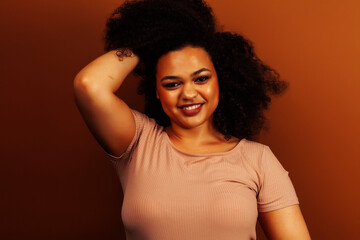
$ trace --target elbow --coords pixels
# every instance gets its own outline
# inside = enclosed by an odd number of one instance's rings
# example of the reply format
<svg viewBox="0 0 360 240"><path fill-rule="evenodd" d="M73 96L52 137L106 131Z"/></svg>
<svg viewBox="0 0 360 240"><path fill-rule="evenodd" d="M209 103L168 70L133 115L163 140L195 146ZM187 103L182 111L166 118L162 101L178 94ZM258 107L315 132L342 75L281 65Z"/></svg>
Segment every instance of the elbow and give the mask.
<svg viewBox="0 0 360 240"><path fill-rule="evenodd" d="M73 86L75 93L75 94L82 93L90 93L96 91L96 87L89 79L85 77L80 74L77 74L73 81Z"/></svg>
<svg viewBox="0 0 360 240"><path fill-rule="evenodd" d="M83 90L87 88L88 88L88 81L83 77L79 74L77 74L73 81L73 86L75 91L78 91Z"/></svg>
<svg viewBox="0 0 360 240"><path fill-rule="evenodd" d="M92 102L95 101L100 98L104 97L105 95L109 93L110 92L103 89L103 88L98 85L100 84L96 84L90 79L86 77L80 76L76 76L74 79L73 83L73 87L75 100L78 105L80 104L84 104L88 102Z"/></svg>
<svg viewBox="0 0 360 240"><path fill-rule="evenodd" d="M75 93L79 92L81 93L92 94L96 94L112 92L109 90L104 82L100 82L96 79L90 76L84 75L79 72L75 77L73 81L73 85Z"/></svg>
<svg viewBox="0 0 360 240"><path fill-rule="evenodd" d="M88 77L86 77L83 73L83 71L80 71L75 77L73 81L73 85L75 89L81 89L85 87L90 86L90 83Z"/></svg>
<svg viewBox="0 0 360 240"><path fill-rule="evenodd" d="M73 83L73 88L75 101L79 108L80 104L84 99L86 99L87 93L89 88L88 87L86 84L86 80L80 77L79 78L79 74L74 78Z"/></svg>
<svg viewBox="0 0 360 240"><path fill-rule="evenodd" d="M73 86L75 101L77 104L78 105L85 102L91 101L96 94L94 94L95 89L89 82L87 78L77 75L74 79L73 84Z"/></svg>
<svg viewBox="0 0 360 240"><path fill-rule="evenodd" d="M73 87L74 99L77 106L80 110L92 103L95 99L97 95L96 93L96 89L92 86L86 78L77 76L74 79L73 83Z"/></svg>

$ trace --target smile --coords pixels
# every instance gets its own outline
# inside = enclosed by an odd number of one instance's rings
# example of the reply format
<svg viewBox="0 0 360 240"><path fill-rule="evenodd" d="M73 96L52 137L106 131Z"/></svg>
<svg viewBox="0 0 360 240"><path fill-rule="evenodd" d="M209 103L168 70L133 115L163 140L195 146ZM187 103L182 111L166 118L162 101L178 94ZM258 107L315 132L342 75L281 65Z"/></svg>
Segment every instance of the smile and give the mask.
<svg viewBox="0 0 360 240"><path fill-rule="evenodd" d="M189 105L181 106L178 108L182 110L180 111L186 116L194 116L196 115L201 111L203 103L201 104L195 104Z"/></svg>
<svg viewBox="0 0 360 240"><path fill-rule="evenodd" d="M200 107L201 105L202 104L199 104L195 105L182 107L183 109L190 110L196 109Z"/></svg>

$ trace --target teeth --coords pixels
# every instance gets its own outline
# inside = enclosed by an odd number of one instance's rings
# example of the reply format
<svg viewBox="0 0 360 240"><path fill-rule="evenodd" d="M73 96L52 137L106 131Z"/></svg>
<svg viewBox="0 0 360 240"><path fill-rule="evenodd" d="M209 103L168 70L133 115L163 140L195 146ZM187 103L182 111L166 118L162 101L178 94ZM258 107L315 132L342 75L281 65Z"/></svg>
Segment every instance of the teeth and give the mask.
<svg viewBox="0 0 360 240"><path fill-rule="evenodd" d="M189 107L184 107L184 109L188 110L192 110L197 108L201 106L201 104L196 104L198 105L187 106Z"/></svg>

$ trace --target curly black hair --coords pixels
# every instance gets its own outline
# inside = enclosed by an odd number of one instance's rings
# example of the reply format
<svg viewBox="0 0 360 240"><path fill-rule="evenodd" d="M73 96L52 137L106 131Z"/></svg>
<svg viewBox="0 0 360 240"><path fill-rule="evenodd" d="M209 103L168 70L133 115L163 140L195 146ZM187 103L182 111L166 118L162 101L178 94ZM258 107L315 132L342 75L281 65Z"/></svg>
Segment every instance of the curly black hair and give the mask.
<svg viewBox="0 0 360 240"><path fill-rule="evenodd" d="M264 112L271 101L270 95L283 93L288 84L280 79L278 72L266 65L255 55L252 43L239 34L227 32L218 31L215 19L211 8L203 0L136 0L134 1L127 1L114 11L106 23L105 40L105 50L124 49L129 49L140 58L140 62L134 71L142 80L138 90L138 94L145 94L145 114L153 118L162 126L170 126L170 120L163 110L160 102L156 97L156 81L155 77L158 58L171 51L179 50L187 46L200 47L206 50L212 60L218 76L219 86L219 104L213 115L214 127L227 138L231 136L241 138L253 139L260 131L265 121ZM124 50L123 55L127 56Z"/></svg>

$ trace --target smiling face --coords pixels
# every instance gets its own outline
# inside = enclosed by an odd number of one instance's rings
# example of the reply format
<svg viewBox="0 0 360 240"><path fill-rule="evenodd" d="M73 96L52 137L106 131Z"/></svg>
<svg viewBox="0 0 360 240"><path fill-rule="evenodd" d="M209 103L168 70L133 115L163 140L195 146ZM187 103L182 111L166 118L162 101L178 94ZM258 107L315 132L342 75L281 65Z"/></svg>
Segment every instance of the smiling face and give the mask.
<svg viewBox="0 0 360 240"><path fill-rule="evenodd" d="M157 65L156 82L156 89L164 111L170 119L172 127L179 127L188 129L202 126L213 127L212 116L219 102L219 89L217 75L212 62L208 54L203 48L197 47L192 47L188 46L179 50L169 52L160 58Z"/></svg>

